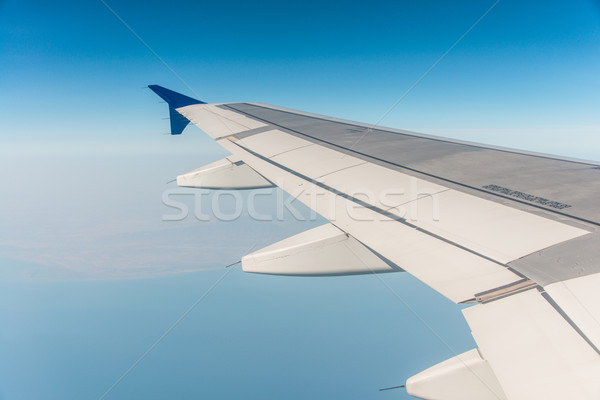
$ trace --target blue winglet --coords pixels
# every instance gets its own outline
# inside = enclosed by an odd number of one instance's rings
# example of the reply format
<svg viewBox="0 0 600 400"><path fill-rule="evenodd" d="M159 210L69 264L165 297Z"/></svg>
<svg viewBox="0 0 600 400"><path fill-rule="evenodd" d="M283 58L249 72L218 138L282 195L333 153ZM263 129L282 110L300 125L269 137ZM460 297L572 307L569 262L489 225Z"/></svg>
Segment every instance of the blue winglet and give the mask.
<svg viewBox="0 0 600 400"><path fill-rule="evenodd" d="M158 85L149 85L148 87L164 100L169 105L169 109L171 129L171 135L177 135L181 134L190 121L175 110L178 108L195 104L206 104L206 103L165 88Z"/></svg>

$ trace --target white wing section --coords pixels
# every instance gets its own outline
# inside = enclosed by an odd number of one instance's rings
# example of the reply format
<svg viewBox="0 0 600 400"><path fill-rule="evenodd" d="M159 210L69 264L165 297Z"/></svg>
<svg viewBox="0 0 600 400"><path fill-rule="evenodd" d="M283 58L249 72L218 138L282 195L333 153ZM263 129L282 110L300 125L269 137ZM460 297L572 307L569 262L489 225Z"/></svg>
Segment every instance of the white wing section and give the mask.
<svg viewBox="0 0 600 400"><path fill-rule="evenodd" d="M600 349L600 274L594 274L551 284L545 287L545 290L560 307L595 346Z"/></svg>
<svg viewBox="0 0 600 400"><path fill-rule="evenodd" d="M242 140L246 147L253 149L260 150L261 156L269 158L294 150L312 145L312 143L294 136L291 137L283 132L275 129L245 138Z"/></svg>
<svg viewBox="0 0 600 400"><path fill-rule="evenodd" d="M549 400L580 399L600 399L600 358L598 354L574 328L538 290L532 289L490 303L474 306L463 311L483 357L489 362L509 399L516 400L544 399Z"/></svg>
<svg viewBox="0 0 600 400"><path fill-rule="evenodd" d="M425 229L502 263L507 263L534 252L588 233L587 231L564 224L471 195L454 190L449 190L438 193L435 199L439 205L439 213L438 218L434 220L430 214L432 198L428 197L419 199L413 208L417 213L417 224Z"/></svg>

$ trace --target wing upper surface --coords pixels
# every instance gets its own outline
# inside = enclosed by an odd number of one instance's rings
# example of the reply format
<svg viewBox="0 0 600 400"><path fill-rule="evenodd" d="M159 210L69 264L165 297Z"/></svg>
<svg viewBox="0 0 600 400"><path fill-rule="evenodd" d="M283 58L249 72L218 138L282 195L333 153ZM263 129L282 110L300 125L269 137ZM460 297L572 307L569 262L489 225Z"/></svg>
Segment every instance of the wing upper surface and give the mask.
<svg viewBox="0 0 600 400"><path fill-rule="evenodd" d="M360 155L423 175L465 188L524 203L553 212L600 224L600 206L597 200L600 196L600 167L598 163L573 160L488 146L396 130L372 128L366 125L254 104L239 103L225 106L231 109L284 128L307 138L337 147L340 151Z"/></svg>

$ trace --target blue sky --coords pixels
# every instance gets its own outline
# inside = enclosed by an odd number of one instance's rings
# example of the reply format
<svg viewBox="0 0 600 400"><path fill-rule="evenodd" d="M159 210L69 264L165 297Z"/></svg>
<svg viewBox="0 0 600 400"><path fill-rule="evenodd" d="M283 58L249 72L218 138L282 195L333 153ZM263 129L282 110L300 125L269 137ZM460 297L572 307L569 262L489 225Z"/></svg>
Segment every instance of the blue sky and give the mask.
<svg viewBox="0 0 600 400"><path fill-rule="evenodd" d="M285 2L120 2L109 5L205 101L257 101L374 123L424 71L490 7L492 2L450 1L424 2L307 2L300 4ZM520 2L503 0L427 77L382 123L404 129L589 158L599 158L598 152L590 150L589 141L596 140L600 53L598 49L600 6L593 1L557 2ZM164 111L144 85L155 83L192 94L101 2L66 1L55 3L9 1L2 3L0 53L4 78L1 82L2 106L9 118L2 119L0 127L11 143L37 145L50 142L78 148L92 141L124 144L137 148L166 147L158 133L166 132L166 124L151 118ZM576 134L586 146L562 139Z"/></svg>
<svg viewBox="0 0 600 400"><path fill-rule="evenodd" d="M222 266L238 259L251 245L258 248L317 225L324 220L257 222L245 215L235 222L185 220L166 223L160 217L171 212L160 200L169 179L220 158L227 154L193 126L179 137L168 136L167 108L145 85L156 83L209 102L256 101L373 124L494 3L490 1L366 2L260 2L106 1L161 59L162 63L101 1L0 1L0 177L4 184L0 218L0 399L97 398L223 273ZM403 391L379 393L377 388L401 384L409 375L475 346L458 307L406 274L385 275L385 279L434 332L374 277L365 276L330 279L297 279L248 275L234 269L106 398L232 398L403 398ZM600 4L592 1L553 2L503 0L381 121L383 126L600 161ZM276 195L260 197L263 214L273 210ZM201 200L210 204L213 193Z"/></svg>

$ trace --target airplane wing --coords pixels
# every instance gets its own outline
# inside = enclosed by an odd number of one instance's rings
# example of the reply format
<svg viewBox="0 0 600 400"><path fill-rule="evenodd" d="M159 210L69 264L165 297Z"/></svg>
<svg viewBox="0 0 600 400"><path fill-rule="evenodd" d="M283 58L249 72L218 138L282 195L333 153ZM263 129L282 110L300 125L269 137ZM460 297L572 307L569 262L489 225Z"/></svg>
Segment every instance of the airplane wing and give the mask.
<svg viewBox="0 0 600 400"><path fill-rule="evenodd" d="M246 189L276 185L331 222L249 254L242 259L242 269L247 272L292 275L339 275L406 271L456 303L473 303L463 311L478 347L432 367L408 379L406 387L409 394L426 399L510 399L600 399L600 164L472 143L352 122L262 104L248 103L207 104L153 84L150 88L169 104L173 134L179 134L191 121L232 154L227 158L178 177L179 186Z"/></svg>

